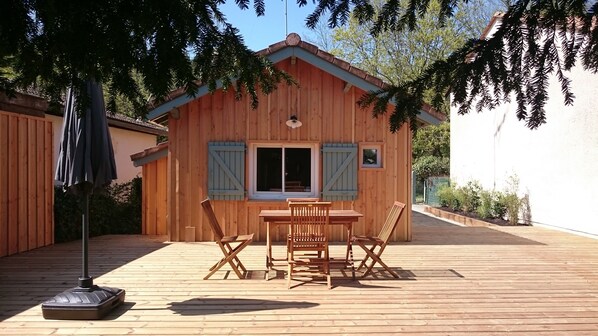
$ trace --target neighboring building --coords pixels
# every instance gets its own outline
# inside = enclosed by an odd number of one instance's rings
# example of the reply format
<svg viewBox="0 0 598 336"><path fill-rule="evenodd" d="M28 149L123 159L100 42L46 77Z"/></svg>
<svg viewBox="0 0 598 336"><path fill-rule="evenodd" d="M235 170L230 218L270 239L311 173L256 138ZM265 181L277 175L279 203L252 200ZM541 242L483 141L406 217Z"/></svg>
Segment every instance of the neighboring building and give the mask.
<svg viewBox="0 0 598 336"><path fill-rule="evenodd" d="M598 76L576 66L568 75L572 81L571 86L575 99L573 106L565 106L559 84L554 77L550 79L549 99L546 105L546 123L534 130L527 128L524 122L517 120L515 103L506 103L491 111L473 112L466 115L458 115L455 108L451 108L451 179L461 185L472 180L477 180L487 189L503 190L509 176L516 176L520 181L520 196L528 192L531 207L532 223L591 234L598 235L598 157ZM500 20L500 16L495 16L484 33L492 34Z"/></svg>
<svg viewBox="0 0 598 336"><path fill-rule="evenodd" d="M130 155L141 151L150 146L156 145L159 136L166 136L168 132L167 128L161 125L151 122L140 121L124 115L112 115L108 113L107 116L114 152L117 171L117 179L113 181L116 183L124 183L130 181L137 176L141 176L141 168L133 165L130 159ZM62 116L46 114L46 119L51 120L53 125L54 142L53 159L53 173L55 172L59 151L60 139L62 135L63 120Z"/></svg>
<svg viewBox="0 0 598 336"><path fill-rule="evenodd" d="M194 98L179 90L167 101L149 113L150 119L168 121L170 142L131 156L135 164L144 166L144 233L168 234L171 241L192 240L204 241L212 239L212 233L198 203L209 196L228 234L256 232L256 240L265 241L266 229L257 216L261 209L287 208L286 197L314 197L334 201L334 208L355 209L365 215L354 228L357 233L374 234L379 232L389 209L396 200L411 206L411 131L407 124L394 134L389 132L389 115L394 106L388 106L389 113L373 119L371 109L360 109L355 102L367 91L381 88L384 84L381 80L368 74L300 39L294 32L287 39L259 52L298 80L298 86L281 85L269 96L259 95L259 108L251 109L247 95L236 101L233 92L218 90L211 95L205 87L200 87ZM411 212L406 212L392 240L411 241ZM421 122L438 123L444 117L425 105L420 116ZM334 240L345 239L340 228L333 233ZM284 233L276 231L274 240L285 240ZM293 116L302 123L301 127L294 128ZM186 232L192 232L194 237L186 237Z"/></svg>

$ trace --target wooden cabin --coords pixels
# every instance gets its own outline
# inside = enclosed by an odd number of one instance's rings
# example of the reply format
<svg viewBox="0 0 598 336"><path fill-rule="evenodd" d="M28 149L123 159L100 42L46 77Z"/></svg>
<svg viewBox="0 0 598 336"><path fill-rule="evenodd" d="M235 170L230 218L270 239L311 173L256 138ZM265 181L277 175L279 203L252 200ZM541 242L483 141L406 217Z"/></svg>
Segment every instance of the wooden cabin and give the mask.
<svg viewBox="0 0 598 336"><path fill-rule="evenodd" d="M354 227L354 232L360 234L378 234L390 206L397 200L411 206L411 132L408 124L394 134L389 131L388 115L373 119L371 109L361 109L356 103L365 92L382 87L382 81L300 39L297 34L291 33L287 39L259 52L297 80L298 86L281 84L274 93L259 96L259 107L253 110L247 97L236 100L233 93L220 90L210 93L206 87L200 87L195 98L182 94L155 108L148 116L154 120L168 120L169 142L131 156L134 163L143 166L143 232L149 234L167 234L172 241L207 241L212 239L212 233L200 206L202 200L209 196L226 235L254 232L256 241L265 241L266 228L257 215L263 209L287 208L287 197L316 197L333 202L333 208L357 210L365 215ZM411 237L411 214L407 211L393 237L394 241L409 241ZM427 107L421 113L421 122L438 123L443 116ZM343 240L344 230L340 227L333 232L333 240ZM274 232L274 240L283 240L285 231Z"/></svg>

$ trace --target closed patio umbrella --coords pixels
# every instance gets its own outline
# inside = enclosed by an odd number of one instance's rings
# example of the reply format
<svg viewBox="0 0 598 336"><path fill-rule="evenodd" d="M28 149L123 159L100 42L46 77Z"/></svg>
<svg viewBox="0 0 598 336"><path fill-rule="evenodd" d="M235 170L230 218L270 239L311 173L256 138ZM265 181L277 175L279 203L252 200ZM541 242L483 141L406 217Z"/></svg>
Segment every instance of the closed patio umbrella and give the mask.
<svg viewBox="0 0 598 336"><path fill-rule="evenodd" d="M80 197L82 206L82 273L78 280L78 286L61 293L42 304L43 318L56 319L100 319L113 308L124 302L125 291L121 289L97 286L93 284L93 278L89 276L88 267L89 219L89 196L110 184L112 180L116 178L116 168L113 149L107 121L101 84L88 79L86 86L89 103L84 113L78 114L76 97L72 89L67 90L66 100L60 149L55 178L64 188Z"/></svg>

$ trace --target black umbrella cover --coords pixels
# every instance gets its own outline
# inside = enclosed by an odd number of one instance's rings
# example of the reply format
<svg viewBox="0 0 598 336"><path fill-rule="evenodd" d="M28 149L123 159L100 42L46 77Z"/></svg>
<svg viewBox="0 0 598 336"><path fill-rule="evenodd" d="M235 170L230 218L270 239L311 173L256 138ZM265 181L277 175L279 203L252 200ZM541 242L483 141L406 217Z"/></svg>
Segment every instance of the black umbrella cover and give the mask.
<svg viewBox="0 0 598 336"><path fill-rule="evenodd" d="M90 79L86 84L90 102L89 107L79 116L77 112L77 101L73 90L69 88L67 91L62 136L60 142L60 149L56 171L55 180L61 183L64 188L76 194L88 194L101 189L117 178L113 147L107 121L102 88L100 84Z"/></svg>

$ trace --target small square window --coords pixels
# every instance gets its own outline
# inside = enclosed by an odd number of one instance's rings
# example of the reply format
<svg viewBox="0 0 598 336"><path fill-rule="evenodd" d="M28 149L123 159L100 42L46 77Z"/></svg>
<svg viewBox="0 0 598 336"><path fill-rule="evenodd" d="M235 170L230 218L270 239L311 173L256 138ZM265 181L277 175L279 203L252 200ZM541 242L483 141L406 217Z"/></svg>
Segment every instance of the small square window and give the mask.
<svg viewBox="0 0 598 336"><path fill-rule="evenodd" d="M362 144L360 150L360 166L363 168L383 168L382 161L382 144Z"/></svg>

